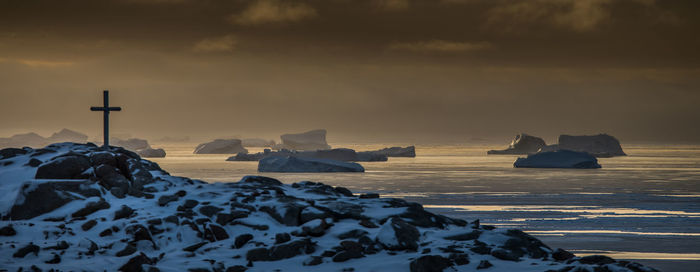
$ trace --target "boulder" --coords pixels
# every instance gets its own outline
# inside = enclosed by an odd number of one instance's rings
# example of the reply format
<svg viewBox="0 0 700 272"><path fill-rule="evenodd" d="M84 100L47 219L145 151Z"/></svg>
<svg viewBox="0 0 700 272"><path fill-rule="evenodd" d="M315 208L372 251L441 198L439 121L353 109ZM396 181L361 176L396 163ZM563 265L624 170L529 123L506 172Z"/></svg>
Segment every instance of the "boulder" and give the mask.
<svg viewBox="0 0 700 272"><path fill-rule="evenodd" d="M141 157L150 158L162 158L166 156L166 153L164 149L160 148L155 149L151 148L145 148L147 149L136 150L135 152L141 156Z"/></svg>
<svg viewBox="0 0 700 272"><path fill-rule="evenodd" d="M392 217L382 225L376 237L376 241L389 250L411 250L415 251L418 247L418 243L420 236L419 231L413 226L397 217Z"/></svg>
<svg viewBox="0 0 700 272"><path fill-rule="evenodd" d="M101 192L89 181L30 181L22 185L19 193L10 211L10 218L14 220L20 220L29 219L52 211L72 201L81 198L78 196L87 197L101 196Z"/></svg>
<svg viewBox="0 0 700 272"><path fill-rule="evenodd" d="M491 150L487 152L487 154L504 155L502 154L510 155L529 154L538 152L542 147L547 146L544 140L538 137L533 136L523 133L516 136L507 149L503 150Z"/></svg>
<svg viewBox="0 0 700 272"><path fill-rule="evenodd" d="M326 133L327 133L325 129L318 129L296 134L287 134L281 135L282 142L279 144L274 146L274 149L307 150L317 150L330 149L331 147L327 144L326 139Z"/></svg>
<svg viewBox="0 0 700 272"><path fill-rule="evenodd" d="M86 178L83 174L84 171L91 167L90 160L86 156L75 154L77 155L69 155L56 157L38 167L35 177L37 179L77 179Z"/></svg>
<svg viewBox="0 0 700 272"><path fill-rule="evenodd" d="M52 134L47 140L50 142L54 143L59 142L68 142L83 143L87 142L88 136L84 134L64 128L60 131Z"/></svg>
<svg viewBox="0 0 700 272"><path fill-rule="evenodd" d="M526 158L519 158L514 162L514 167L519 168L566 168L589 169L602 168L595 157L587 153L565 150L558 150L560 151L548 152L543 152L530 155Z"/></svg>
<svg viewBox="0 0 700 272"><path fill-rule="evenodd" d="M605 134L601 134L597 135L576 136L564 135L560 135L558 141L559 148L562 149L588 153L598 157L604 157L623 156L627 155L623 151L619 141L615 137Z"/></svg>
<svg viewBox="0 0 700 272"><path fill-rule="evenodd" d="M242 141L238 139L217 139L211 142L203 143L197 146L194 151L194 154L233 154L242 152L247 154L247 150L242 145Z"/></svg>
<svg viewBox="0 0 700 272"><path fill-rule="evenodd" d="M410 272L441 272L448 267L452 266L452 261L444 257L437 255L425 255L413 260L410 264Z"/></svg>
<svg viewBox="0 0 700 272"><path fill-rule="evenodd" d="M293 172L297 173L308 172L364 172L364 168L360 164L351 162L346 162L326 159L302 158L288 156L286 157L270 157L260 160L258 167L258 172Z"/></svg>

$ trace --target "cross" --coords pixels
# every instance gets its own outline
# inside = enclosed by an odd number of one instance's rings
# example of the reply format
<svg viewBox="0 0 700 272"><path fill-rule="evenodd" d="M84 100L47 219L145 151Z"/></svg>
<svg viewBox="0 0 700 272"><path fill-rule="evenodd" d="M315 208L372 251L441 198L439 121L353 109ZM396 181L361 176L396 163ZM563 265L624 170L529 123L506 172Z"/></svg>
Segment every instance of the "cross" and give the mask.
<svg viewBox="0 0 700 272"><path fill-rule="evenodd" d="M93 111L103 111L104 113L104 143L103 147L106 149L109 148L109 137L108 133L109 129L109 115L110 111L121 111L121 107L109 107L109 100L108 96L109 92L108 90L104 90L103 92L104 106L102 107L91 107L90 110Z"/></svg>

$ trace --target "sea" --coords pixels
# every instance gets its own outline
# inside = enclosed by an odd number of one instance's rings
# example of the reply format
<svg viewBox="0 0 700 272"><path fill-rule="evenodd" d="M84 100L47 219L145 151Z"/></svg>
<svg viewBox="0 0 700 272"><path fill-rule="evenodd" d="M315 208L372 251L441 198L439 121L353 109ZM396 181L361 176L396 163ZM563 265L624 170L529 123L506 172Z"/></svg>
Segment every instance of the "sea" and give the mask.
<svg viewBox="0 0 700 272"><path fill-rule="evenodd" d="M166 158L151 159L173 175L184 176L209 182L236 182L246 175L262 175L276 178L285 183L311 181L345 187L356 193L377 192L383 197L394 197L420 203L433 212L471 221L479 219L482 224L493 225L499 228L519 228L538 238L554 249L563 248L579 256L603 254L617 259L635 261L663 271L700 271L700 145L661 145L643 144L622 146L628 156L598 159L602 169L527 169L513 168L516 155L486 155L486 151L504 147L483 144L461 145L416 145L416 158L391 158L386 162L361 162L367 171L363 173L258 173L257 162L242 162L224 161L230 155L206 155L192 154L196 144L186 143L155 143L154 147L164 148L167 152ZM377 149L397 144L383 144L331 143L335 147L347 147L360 151ZM249 148L250 152L259 152L263 148Z"/></svg>

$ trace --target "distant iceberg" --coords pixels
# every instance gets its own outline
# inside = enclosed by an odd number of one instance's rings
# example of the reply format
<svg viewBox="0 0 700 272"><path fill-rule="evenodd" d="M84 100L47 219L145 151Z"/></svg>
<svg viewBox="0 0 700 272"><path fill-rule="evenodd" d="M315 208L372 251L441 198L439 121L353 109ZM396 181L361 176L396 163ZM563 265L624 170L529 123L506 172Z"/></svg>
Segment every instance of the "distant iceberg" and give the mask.
<svg viewBox="0 0 700 272"><path fill-rule="evenodd" d="M364 172L364 168L360 164L352 162L346 162L328 159L306 158L288 156L286 157L268 157L259 161L258 168L258 172L294 172L298 173L307 172Z"/></svg>
<svg viewBox="0 0 700 272"><path fill-rule="evenodd" d="M613 136L606 134L600 134L596 135L573 136L569 135L560 135L558 141L558 149L570 150L589 153L597 157L626 156L618 140Z"/></svg>
<svg viewBox="0 0 700 272"><path fill-rule="evenodd" d="M197 146L194 151L194 154L234 154L243 152L245 153L249 152L242 145L242 141L238 139L217 139L211 142L203 143Z"/></svg>
<svg viewBox="0 0 700 272"><path fill-rule="evenodd" d="M566 168L589 169L602 168L595 157L585 152L581 152L566 150L557 150L559 151L542 152L530 155L525 158L519 158L514 162L514 167L519 168Z"/></svg>
<svg viewBox="0 0 700 272"><path fill-rule="evenodd" d="M326 133L327 133L325 129L318 129L296 134L285 134L280 137L282 141L281 143L274 146L273 149L279 150L283 149L296 150L310 150L308 151L329 149L332 147L327 144L326 139Z"/></svg>
<svg viewBox="0 0 700 272"><path fill-rule="evenodd" d="M547 144L545 142L543 139L523 133L516 136L507 149L503 150L491 150L487 152L487 154L502 155L518 155L535 153Z"/></svg>

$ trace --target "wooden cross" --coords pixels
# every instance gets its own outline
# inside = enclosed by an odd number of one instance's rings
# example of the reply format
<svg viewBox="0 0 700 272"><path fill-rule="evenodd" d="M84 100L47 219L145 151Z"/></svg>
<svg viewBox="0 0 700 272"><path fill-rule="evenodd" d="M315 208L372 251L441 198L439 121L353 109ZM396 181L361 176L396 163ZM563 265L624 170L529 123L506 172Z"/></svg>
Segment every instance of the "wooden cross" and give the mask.
<svg viewBox="0 0 700 272"><path fill-rule="evenodd" d="M104 115L104 143L103 147L106 149L109 148L109 115L110 111L121 111L121 107L109 107L109 105L108 90L104 90L103 93L104 102L104 106L102 107L91 107L90 110L93 111L103 111Z"/></svg>

